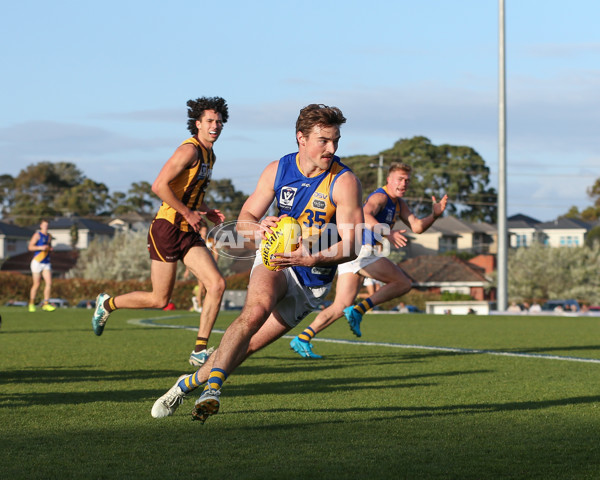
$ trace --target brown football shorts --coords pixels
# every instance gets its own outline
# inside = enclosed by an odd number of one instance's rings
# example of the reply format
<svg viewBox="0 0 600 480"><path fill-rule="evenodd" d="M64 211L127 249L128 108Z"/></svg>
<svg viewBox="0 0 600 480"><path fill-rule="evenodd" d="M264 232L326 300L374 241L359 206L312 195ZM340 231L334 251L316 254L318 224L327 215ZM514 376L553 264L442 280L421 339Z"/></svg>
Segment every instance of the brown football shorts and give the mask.
<svg viewBox="0 0 600 480"><path fill-rule="evenodd" d="M190 249L197 246L206 247L206 245L200 234L192 230L186 232L181 230L165 219L155 219L150 226L148 236L148 248L151 259L164 262L171 263L182 260Z"/></svg>

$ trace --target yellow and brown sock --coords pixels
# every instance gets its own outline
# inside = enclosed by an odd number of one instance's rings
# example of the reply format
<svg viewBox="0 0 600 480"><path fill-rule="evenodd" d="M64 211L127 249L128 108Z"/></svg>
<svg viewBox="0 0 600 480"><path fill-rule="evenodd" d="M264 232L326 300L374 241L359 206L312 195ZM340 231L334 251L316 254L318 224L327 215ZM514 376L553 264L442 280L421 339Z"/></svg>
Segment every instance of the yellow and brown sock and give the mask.
<svg viewBox="0 0 600 480"><path fill-rule="evenodd" d="M114 302L114 297L110 296L112 297L110 297L104 301L103 306L105 310L109 313L110 313L117 309Z"/></svg>
<svg viewBox="0 0 600 480"><path fill-rule="evenodd" d="M207 349L208 338L202 337L197 337L194 352L197 353Z"/></svg>

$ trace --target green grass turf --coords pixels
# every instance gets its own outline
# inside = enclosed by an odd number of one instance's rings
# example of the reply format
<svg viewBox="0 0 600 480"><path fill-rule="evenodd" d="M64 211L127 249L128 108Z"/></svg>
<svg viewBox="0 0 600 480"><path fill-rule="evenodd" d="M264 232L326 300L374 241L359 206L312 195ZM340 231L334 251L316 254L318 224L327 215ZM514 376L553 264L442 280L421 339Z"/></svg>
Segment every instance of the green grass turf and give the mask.
<svg viewBox="0 0 600 480"><path fill-rule="evenodd" d="M0 478L13 479L217 478L222 479L424 479L570 479L600 479L600 364L387 346L363 345L365 341L503 351L600 359L600 318L480 316L367 315L363 323L363 337L355 344L314 342L315 352L325 355L324 360L304 360L289 350L289 339L281 339L245 362L227 381L223 390L221 412L203 424L189 420L195 395L190 395L173 417L157 420L150 417L151 404L170 387L181 373L194 371L187 362L196 333L185 329L154 328L127 323L132 318L157 318L156 323L196 326L198 317L187 312L119 311L112 315L102 337L96 337L91 330L89 310L69 309L29 314L24 308L0 308L3 324L0 333ZM321 334L321 338L355 340L343 318ZM225 329L236 315L222 312L215 328ZM214 333L210 345L217 344L222 335Z"/></svg>

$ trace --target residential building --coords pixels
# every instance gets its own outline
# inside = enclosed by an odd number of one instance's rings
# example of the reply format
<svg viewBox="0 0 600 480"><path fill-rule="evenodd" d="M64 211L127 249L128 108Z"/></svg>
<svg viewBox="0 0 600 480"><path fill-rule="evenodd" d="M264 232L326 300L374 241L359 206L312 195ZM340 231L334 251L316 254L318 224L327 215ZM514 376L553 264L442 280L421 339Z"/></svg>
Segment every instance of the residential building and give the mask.
<svg viewBox="0 0 600 480"><path fill-rule="evenodd" d="M11 223L0 222L0 260L23 253L28 252L28 245L31 238L35 231L35 229L20 227Z"/></svg>
<svg viewBox="0 0 600 480"><path fill-rule="evenodd" d="M427 231L420 234L412 233L408 227L400 220L395 224L394 229L407 229L405 236L410 240L405 250L407 258L413 258L420 255L433 255L446 252L467 252L475 254L495 254L497 250L497 231L496 227L485 222L473 223L451 216L446 216L438 219Z"/></svg>
<svg viewBox="0 0 600 480"><path fill-rule="evenodd" d="M522 214L518 214L507 218L507 229L509 233L509 244L511 248L529 247L535 242L539 242L539 233L536 226L540 224L540 221Z"/></svg>
<svg viewBox="0 0 600 480"><path fill-rule="evenodd" d="M490 287L490 279L487 275L484 268L470 262L451 256L423 255L403 261L399 265L413 281L413 288L418 290L439 293L445 292L465 294L469 295L476 300L495 300L495 289Z"/></svg>
<svg viewBox="0 0 600 480"><path fill-rule="evenodd" d="M583 246L585 243L585 237L587 233L592 227L590 223L575 219L567 218L559 218L555 220L547 222L541 222L535 219L521 214L510 216L507 220L507 227L510 237L510 247L515 248L528 247L535 243L541 243L550 247L572 247Z"/></svg>
<svg viewBox="0 0 600 480"><path fill-rule="evenodd" d="M74 247L79 250L87 248L92 240L100 238L109 239L113 237L115 232L114 228L103 223L90 219L75 217L63 217L49 221L49 231L53 237L52 245L54 250L72 250L72 232L75 227L77 231L77 242Z"/></svg>
<svg viewBox="0 0 600 480"><path fill-rule="evenodd" d="M127 212L127 213L115 216L108 224L110 226L119 231L147 231L155 215L156 214L141 214L137 212Z"/></svg>
<svg viewBox="0 0 600 480"><path fill-rule="evenodd" d="M552 247L576 247L584 245L587 232L591 229L591 225L583 221L569 218L560 218L550 222L541 223L536 226L541 233L540 240L546 245Z"/></svg>

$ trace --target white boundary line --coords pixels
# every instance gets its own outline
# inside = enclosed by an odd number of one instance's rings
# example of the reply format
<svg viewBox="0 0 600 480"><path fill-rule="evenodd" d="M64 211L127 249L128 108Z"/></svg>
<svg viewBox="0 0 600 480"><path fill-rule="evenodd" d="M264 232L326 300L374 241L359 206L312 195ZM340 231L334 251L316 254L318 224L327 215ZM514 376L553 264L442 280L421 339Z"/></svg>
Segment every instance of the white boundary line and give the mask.
<svg viewBox="0 0 600 480"><path fill-rule="evenodd" d="M419 345L353 340L322 338L313 338L312 342L317 342L343 344L348 344L360 346L377 346L394 348L427 350L459 353L478 354L485 354L489 355L553 360L600 364L600 359L544 354L540 354L521 352L511 352L480 349ZM129 319L127 323L140 326L164 328L181 329L196 331L197 327L193 326L173 325L157 323L159 321L171 319L188 317L188 315L172 315L174 316L159 317L140 319ZM213 329L214 333L224 333L224 330L217 329ZM285 335L281 338L294 338L294 335Z"/></svg>

